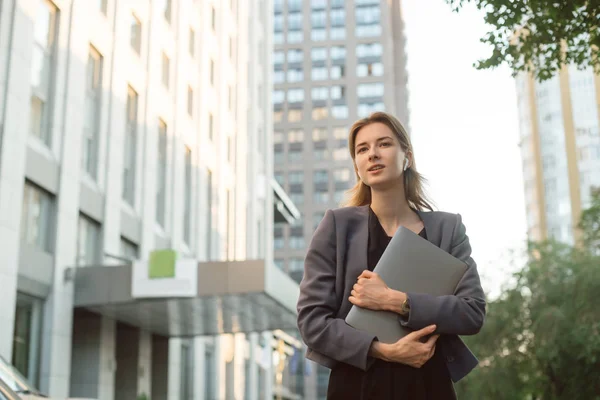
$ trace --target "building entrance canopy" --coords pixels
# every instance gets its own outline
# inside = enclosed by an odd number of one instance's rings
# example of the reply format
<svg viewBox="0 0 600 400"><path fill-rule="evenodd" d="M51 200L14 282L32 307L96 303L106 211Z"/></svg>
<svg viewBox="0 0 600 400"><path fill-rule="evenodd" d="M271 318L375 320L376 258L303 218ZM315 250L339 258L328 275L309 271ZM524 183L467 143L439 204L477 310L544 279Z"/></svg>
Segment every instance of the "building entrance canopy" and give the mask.
<svg viewBox="0 0 600 400"><path fill-rule="evenodd" d="M279 329L287 330L296 328L296 303L299 291L297 283L280 270L262 260L250 260L230 262L194 262L192 279L197 281L182 297L173 292L172 287L161 294L161 279L152 279L152 295L134 288L134 282L136 278L135 265L113 266L89 266L75 269L75 292L74 307L88 310L140 328L156 334L172 337L179 337L256 332ZM169 279L164 279L164 285L168 285Z"/></svg>

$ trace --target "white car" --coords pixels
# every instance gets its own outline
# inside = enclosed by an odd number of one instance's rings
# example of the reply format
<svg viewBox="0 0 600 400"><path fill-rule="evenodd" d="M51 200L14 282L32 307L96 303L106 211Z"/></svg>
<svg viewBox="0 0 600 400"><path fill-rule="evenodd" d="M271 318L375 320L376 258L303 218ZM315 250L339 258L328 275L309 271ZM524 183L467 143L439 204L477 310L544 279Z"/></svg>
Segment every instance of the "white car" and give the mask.
<svg viewBox="0 0 600 400"><path fill-rule="evenodd" d="M62 399L54 398L50 398L43 394L29 383L25 377L12 365L8 363L5 359L0 356L0 400L4 400L3 395L8 400L93 400L95 399L73 398Z"/></svg>

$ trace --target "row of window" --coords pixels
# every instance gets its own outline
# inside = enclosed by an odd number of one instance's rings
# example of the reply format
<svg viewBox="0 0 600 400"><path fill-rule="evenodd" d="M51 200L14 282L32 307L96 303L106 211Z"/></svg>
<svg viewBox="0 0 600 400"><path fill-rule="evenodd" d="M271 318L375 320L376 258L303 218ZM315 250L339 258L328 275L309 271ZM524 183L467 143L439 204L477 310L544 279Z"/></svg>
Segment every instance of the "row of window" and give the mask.
<svg viewBox="0 0 600 400"><path fill-rule="evenodd" d="M365 5L355 7L355 21L356 25L365 25L380 24L381 20L381 9L379 5ZM327 12L324 8L317 10L313 10L310 15L311 23L311 29L325 28L327 25ZM347 22L346 11L343 7L329 10L329 21L331 26L344 26ZM303 13L294 11L287 14L287 28L289 31L296 30L302 30L303 24ZM277 12L274 16L274 32L282 32L284 29L284 15Z"/></svg>
<svg viewBox="0 0 600 400"><path fill-rule="evenodd" d="M299 128L295 129L290 129L287 133L287 142L290 143L303 142L305 139L304 130ZM327 140L329 132L327 128L318 127L313 129L311 138L313 142ZM335 127L331 129L332 137L337 140L347 140L348 134L348 128L344 127ZM286 136L283 131L277 130L274 133L274 144L283 143Z"/></svg>
<svg viewBox="0 0 600 400"><path fill-rule="evenodd" d="M345 86L336 85L329 88L325 87L313 87L311 90L311 96L312 100L327 100L328 96L332 99L344 99L346 93ZM363 83L357 85L357 94L359 98L364 98L383 97L384 93L384 84L381 82L375 82L371 83ZM291 88L287 90L287 103L300 103L304 101L304 96L305 90L302 88ZM278 89L273 91L272 99L274 104L280 104L286 101L286 90Z"/></svg>
<svg viewBox="0 0 600 400"><path fill-rule="evenodd" d="M326 161L330 160L337 161L346 161L350 159L350 155L346 146L330 150L326 148L318 149L313 149L311 152L313 161ZM283 152L274 152L274 161L275 165L288 164L294 164L306 162L306 156L302 150L290 150L286 157Z"/></svg>
<svg viewBox="0 0 600 400"><path fill-rule="evenodd" d="M350 182L351 178L353 175L351 169L347 168L337 168L332 171L333 177L335 183L345 183ZM325 184L329 182L329 170L317 170L313 172L313 184ZM301 184L305 182L304 171L288 171L287 180L289 184ZM284 186L284 175L280 172L275 173L275 178L280 185Z"/></svg>
<svg viewBox="0 0 600 400"><path fill-rule="evenodd" d="M379 43L364 43L356 45L356 56L359 58L368 58L381 57L383 53L383 46ZM329 57L333 60L345 60L347 55L347 50L345 46L331 46L329 49ZM287 50L287 63L301 63L304 58L304 53L303 49L294 48ZM312 47L310 55L312 61L326 61L328 51L327 47ZM285 62L286 56L286 52L282 50L276 50L273 54L273 60L274 66L282 66Z"/></svg>
<svg viewBox="0 0 600 400"><path fill-rule="evenodd" d="M341 79L345 77L346 69L344 65L334 65L329 68L324 66L313 66L311 69L311 81L321 81L331 79ZM304 81L304 73L302 68L288 68L287 73L282 70L274 70L273 75L273 81L275 84L290 83L298 83ZM379 76L383 76L383 65L380 61L375 63L362 63L357 65L356 74L358 77Z"/></svg>
<svg viewBox="0 0 600 400"><path fill-rule="evenodd" d="M344 104L340 105L335 105L331 107L313 107L311 114L311 119L314 121L325 120L330 116L335 119L348 119L349 115L348 106ZM287 113L287 122L302 122L304 115L304 109L290 109ZM273 114L273 118L276 123L284 122L284 110L275 110Z"/></svg>
<svg viewBox="0 0 600 400"><path fill-rule="evenodd" d="M284 11L284 4L287 3L287 12L296 12L302 10L302 0L274 0L274 10L276 13L280 13ZM311 0L311 9L322 9L327 7L328 4L332 8L337 8L344 7L346 0ZM378 4L380 0L355 0L356 5L365 4Z"/></svg>
<svg viewBox="0 0 600 400"><path fill-rule="evenodd" d="M310 37L311 41L316 42L331 40L346 40L346 28L343 26L332 26L329 30L329 38L327 34L328 30L325 28L312 28L310 31ZM305 42L304 33L302 30L288 30L286 38L283 32L274 32L273 37L274 44L279 45L286 43L290 44L301 43ZM382 29L380 24L372 24L370 25L359 25L355 27L355 36L358 38L369 38L381 36Z"/></svg>

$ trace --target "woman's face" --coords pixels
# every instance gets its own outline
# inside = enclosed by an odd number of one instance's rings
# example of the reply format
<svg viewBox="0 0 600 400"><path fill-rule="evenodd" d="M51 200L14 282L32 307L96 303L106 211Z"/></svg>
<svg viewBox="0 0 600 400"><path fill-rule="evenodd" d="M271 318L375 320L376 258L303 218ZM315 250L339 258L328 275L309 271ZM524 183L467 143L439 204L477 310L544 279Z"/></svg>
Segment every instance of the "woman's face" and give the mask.
<svg viewBox="0 0 600 400"><path fill-rule="evenodd" d="M402 175L406 156L396 136L388 126L382 123L376 122L368 125L360 129L356 136L355 145L355 163L359 176L364 183L372 188L384 188L397 183Z"/></svg>

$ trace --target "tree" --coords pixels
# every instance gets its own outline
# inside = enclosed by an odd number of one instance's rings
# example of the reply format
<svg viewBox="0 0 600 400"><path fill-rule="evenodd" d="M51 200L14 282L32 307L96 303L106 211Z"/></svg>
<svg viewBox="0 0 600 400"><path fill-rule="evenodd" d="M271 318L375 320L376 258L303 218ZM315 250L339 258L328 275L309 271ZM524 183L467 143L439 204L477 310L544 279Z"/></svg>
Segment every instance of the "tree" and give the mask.
<svg viewBox="0 0 600 400"><path fill-rule="evenodd" d="M478 61L474 66L478 69L487 69L506 64L512 69L514 75L522 71L531 71L541 81L546 80L557 74L562 65L575 65L581 68L592 66L596 72L600 72L600 29L599 25L600 7L600 0L445 0L455 11L459 11L467 3L473 3L485 13L485 21L492 29L480 40L491 46L491 55L486 59Z"/></svg>
<svg viewBox="0 0 600 400"><path fill-rule="evenodd" d="M530 243L528 250L528 263L514 276L515 282L505 290L499 299L489 302L486 322L480 334L464 339L480 360L480 366L456 386L460 399L509 399L513 400L538 399L550 400L557 399L581 400L600 399L600 307L597 300L600 289L600 257L593 247L568 245L549 240L541 243ZM583 237L598 238L600 234L600 196L596 193L592 198L592 205L582 215L581 227L585 229Z"/></svg>

